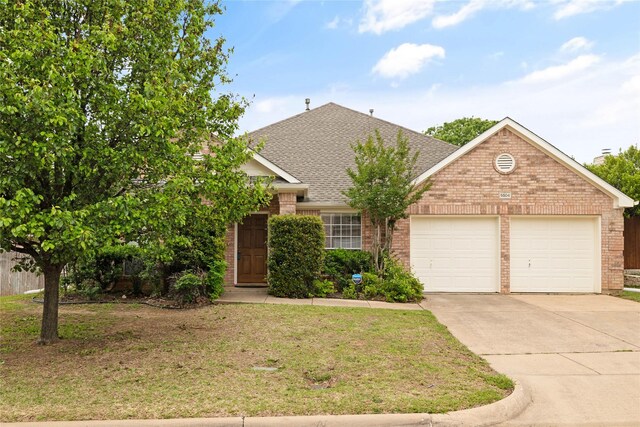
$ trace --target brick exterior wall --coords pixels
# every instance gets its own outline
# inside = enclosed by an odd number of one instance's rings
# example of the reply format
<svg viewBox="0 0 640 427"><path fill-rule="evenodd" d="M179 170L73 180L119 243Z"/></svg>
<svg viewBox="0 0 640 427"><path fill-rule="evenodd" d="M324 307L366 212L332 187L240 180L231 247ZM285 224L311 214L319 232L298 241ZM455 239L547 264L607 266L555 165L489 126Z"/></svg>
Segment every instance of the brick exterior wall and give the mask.
<svg viewBox="0 0 640 427"><path fill-rule="evenodd" d="M588 215L600 217L601 223L602 293L608 293L620 291L623 286L623 220L622 209L614 209L612 198L601 191L569 169L507 129L504 129L437 173L432 179L432 186L419 202L411 206L407 212L412 215L499 215L501 236L500 245L501 255L500 286L502 294L510 291L510 217L521 215ZM394 237L392 252L408 267L410 262L410 220L399 221ZM504 152L510 153L516 160L516 168L511 174L500 174L493 167L495 157ZM370 226L363 231L365 244L370 245ZM511 199L503 200L499 198L499 192L511 192ZM363 225L369 225L363 216Z"/></svg>

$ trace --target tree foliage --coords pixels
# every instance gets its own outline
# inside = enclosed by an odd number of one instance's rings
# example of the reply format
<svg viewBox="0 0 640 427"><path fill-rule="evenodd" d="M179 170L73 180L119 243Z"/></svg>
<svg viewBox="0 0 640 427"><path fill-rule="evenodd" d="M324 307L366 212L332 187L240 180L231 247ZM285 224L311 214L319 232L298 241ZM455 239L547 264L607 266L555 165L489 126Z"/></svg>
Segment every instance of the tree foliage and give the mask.
<svg viewBox="0 0 640 427"><path fill-rule="evenodd" d="M393 233L398 220L407 217L406 211L409 206L419 200L430 187L430 183L424 183L419 186L414 185L413 181L417 174L415 168L419 153L411 153L408 143L408 139L399 130L395 145L386 145L377 129L374 136L369 136L367 140L363 143L359 141L352 147L354 151L356 168L347 171L353 186L343 193L349 199L348 203L352 207L366 213L370 220L374 230L372 251L376 270L380 274L384 269L385 254L389 254L392 244Z"/></svg>
<svg viewBox="0 0 640 427"><path fill-rule="evenodd" d="M245 139L232 138L246 103L235 96L217 93L218 86L229 81L225 69L229 52L223 48L224 38L211 41L204 36L221 10L218 3L204 4L202 0L24 0L0 2L0 193L0 248L30 255L45 277L45 299L40 343L57 340L57 307L59 274L65 264L102 246L135 239L142 245L169 241L175 228L184 226L194 208L208 199L208 217L218 225L237 220L269 198L262 183L251 185L238 167L251 158ZM199 161L191 156L205 145L212 154Z"/></svg>
<svg viewBox="0 0 640 427"><path fill-rule="evenodd" d="M626 150L621 152L617 155L608 155L604 157L604 161L601 165L589 164L585 165L589 170L616 188L635 200L640 200L640 149L632 145ZM640 216L640 205L634 207L625 209L625 216Z"/></svg>
<svg viewBox="0 0 640 427"><path fill-rule="evenodd" d="M499 121L483 119L474 117L465 117L449 122L445 122L444 124L428 128L424 133L428 135L455 145L462 146L475 138L496 124Z"/></svg>

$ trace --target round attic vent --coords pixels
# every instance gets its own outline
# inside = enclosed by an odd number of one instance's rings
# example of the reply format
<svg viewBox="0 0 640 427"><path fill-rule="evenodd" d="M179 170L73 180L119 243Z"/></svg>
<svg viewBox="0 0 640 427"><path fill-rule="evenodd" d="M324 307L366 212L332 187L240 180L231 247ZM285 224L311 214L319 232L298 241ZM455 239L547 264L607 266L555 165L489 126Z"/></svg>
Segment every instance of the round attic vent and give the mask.
<svg viewBox="0 0 640 427"><path fill-rule="evenodd" d="M502 153L496 157L495 162L495 167L498 172L503 173L508 173L512 172L515 168L515 160L512 155L506 153Z"/></svg>

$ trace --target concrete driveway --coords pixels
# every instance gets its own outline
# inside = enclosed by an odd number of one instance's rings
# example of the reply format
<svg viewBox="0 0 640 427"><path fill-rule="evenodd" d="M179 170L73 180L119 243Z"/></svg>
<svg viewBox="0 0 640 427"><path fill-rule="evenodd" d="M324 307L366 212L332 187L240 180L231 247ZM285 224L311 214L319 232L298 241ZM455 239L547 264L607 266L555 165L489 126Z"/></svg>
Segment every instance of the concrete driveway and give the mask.
<svg viewBox="0 0 640 427"><path fill-rule="evenodd" d="M433 312L437 317L456 337L473 351L487 359L496 370L516 379L531 390L533 403L519 416L507 425L556 425L640 426L640 303L602 295L457 295L431 294L422 305Z"/></svg>

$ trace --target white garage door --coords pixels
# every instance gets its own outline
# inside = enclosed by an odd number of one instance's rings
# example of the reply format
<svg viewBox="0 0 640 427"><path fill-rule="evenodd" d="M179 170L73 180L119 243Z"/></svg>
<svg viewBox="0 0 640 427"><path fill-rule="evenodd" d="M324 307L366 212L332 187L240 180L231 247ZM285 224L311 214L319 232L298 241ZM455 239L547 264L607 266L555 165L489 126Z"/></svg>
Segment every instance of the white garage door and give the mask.
<svg viewBox="0 0 640 427"><path fill-rule="evenodd" d="M410 245L412 269L424 286L425 291L432 292L498 292L499 288L498 235L499 237L498 218L494 217L436 217L412 216Z"/></svg>
<svg viewBox="0 0 640 427"><path fill-rule="evenodd" d="M511 257L510 266L511 272L510 287L512 292L600 292L599 223L597 218L589 217L567 217L561 218L535 217L511 218L510 241Z"/></svg>

